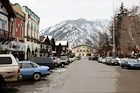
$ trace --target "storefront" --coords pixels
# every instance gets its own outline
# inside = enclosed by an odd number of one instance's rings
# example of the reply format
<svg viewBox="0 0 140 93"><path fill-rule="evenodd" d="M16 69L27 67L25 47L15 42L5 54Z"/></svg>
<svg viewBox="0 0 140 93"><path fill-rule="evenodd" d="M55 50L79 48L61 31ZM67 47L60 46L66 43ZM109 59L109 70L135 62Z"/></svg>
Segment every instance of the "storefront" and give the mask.
<svg viewBox="0 0 140 93"><path fill-rule="evenodd" d="M24 43L17 42L13 41L12 41L8 44L8 48L7 53L9 54L13 54L17 60L18 58L19 61L23 61L25 56L25 52L23 51L25 51L25 47Z"/></svg>

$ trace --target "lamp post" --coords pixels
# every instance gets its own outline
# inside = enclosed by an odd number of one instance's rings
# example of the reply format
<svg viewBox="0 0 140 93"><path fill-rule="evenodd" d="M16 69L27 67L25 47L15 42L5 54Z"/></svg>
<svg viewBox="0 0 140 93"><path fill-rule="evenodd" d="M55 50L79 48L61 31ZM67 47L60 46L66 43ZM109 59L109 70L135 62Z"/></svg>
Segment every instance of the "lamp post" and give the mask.
<svg viewBox="0 0 140 93"><path fill-rule="evenodd" d="M113 1L113 57L115 60L115 31L114 24L115 20L114 15L114 0Z"/></svg>

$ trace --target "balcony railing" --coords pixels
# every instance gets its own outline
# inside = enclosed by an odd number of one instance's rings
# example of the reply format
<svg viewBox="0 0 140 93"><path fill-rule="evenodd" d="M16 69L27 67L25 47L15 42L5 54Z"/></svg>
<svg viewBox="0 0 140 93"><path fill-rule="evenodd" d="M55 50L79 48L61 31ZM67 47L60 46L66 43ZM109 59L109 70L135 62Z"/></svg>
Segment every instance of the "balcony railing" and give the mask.
<svg viewBox="0 0 140 93"><path fill-rule="evenodd" d="M12 33L5 30L0 29L0 39L7 40L11 40L12 38Z"/></svg>

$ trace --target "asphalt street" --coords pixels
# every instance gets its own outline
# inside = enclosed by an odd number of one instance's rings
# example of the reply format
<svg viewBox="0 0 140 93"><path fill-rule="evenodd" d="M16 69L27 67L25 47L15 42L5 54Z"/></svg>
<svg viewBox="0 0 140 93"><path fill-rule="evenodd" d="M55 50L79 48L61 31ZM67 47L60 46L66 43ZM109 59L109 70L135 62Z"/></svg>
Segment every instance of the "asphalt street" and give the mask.
<svg viewBox="0 0 140 93"><path fill-rule="evenodd" d="M7 87L2 90L1 91L0 93L140 93L140 70L133 70L123 69L119 66L110 66L103 64L99 63L96 61L90 61L86 58L83 59L79 60L78 60L63 68L57 68L53 70L52 69L51 75L45 78L44 78L40 81L31 81L29 80L25 81L8 83Z"/></svg>

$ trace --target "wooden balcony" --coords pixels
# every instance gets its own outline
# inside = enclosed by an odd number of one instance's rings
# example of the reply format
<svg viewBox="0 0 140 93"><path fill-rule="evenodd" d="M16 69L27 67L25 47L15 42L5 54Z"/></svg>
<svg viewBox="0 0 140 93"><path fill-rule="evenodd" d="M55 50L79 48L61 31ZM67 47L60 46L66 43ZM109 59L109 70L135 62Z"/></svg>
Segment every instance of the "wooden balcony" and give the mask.
<svg viewBox="0 0 140 93"><path fill-rule="evenodd" d="M5 30L0 29L0 41L2 41L2 44L6 43L7 44L11 41L13 40L12 33ZM7 43L7 41L8 41L8 42Z"/></svg>
<svg viewBox="0 0 140 93"><path fill-rule="evenodd" d="M0 39L5 40L11 40L12 38L12 33L5 30L1 30L0 28Z"/></svg>

